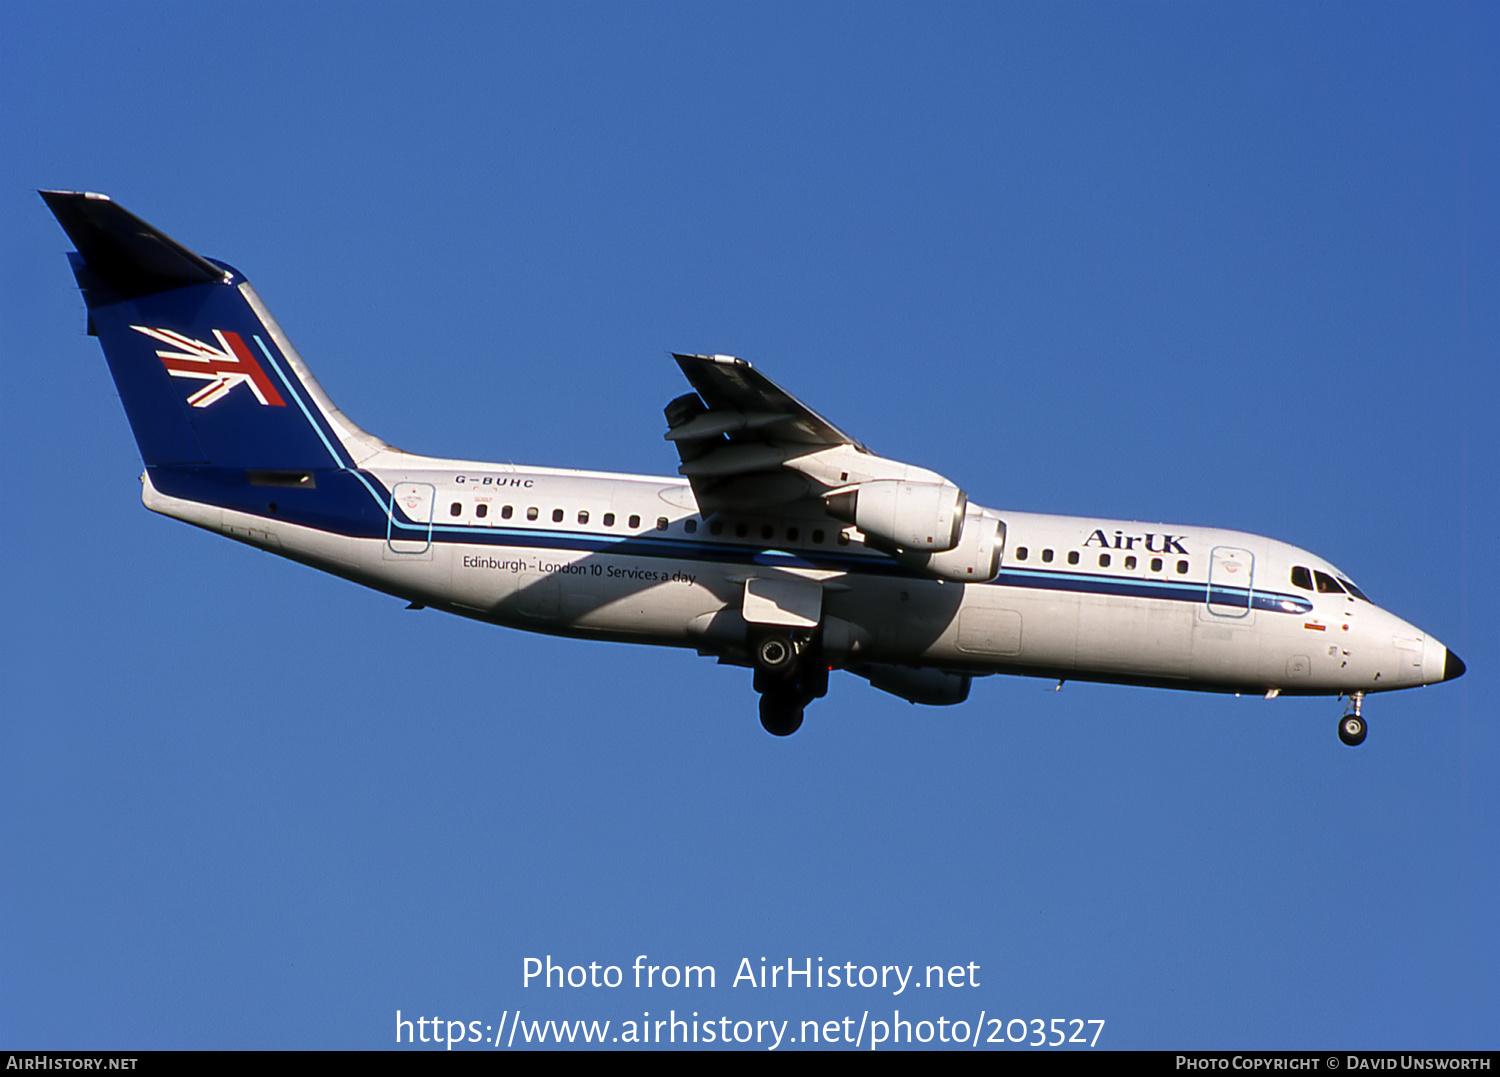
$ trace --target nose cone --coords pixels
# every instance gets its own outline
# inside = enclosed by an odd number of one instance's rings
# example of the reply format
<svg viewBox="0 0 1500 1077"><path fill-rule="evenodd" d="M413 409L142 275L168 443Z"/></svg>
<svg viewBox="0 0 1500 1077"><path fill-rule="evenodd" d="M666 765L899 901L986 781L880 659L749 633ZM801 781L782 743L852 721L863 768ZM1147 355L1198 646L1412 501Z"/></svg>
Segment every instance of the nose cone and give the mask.
<svg viewBox="0 0 1500 1077"><path fill-rule="evenodd" d="M1419 683L1429 685L1455 679L1466 671L1465 663L1439 640L1429 635L1421 635L1421 655ZM1404 647L1409 651L1415 641L1403 637L1398 633L1396 643L1398 654Z"/></svg>

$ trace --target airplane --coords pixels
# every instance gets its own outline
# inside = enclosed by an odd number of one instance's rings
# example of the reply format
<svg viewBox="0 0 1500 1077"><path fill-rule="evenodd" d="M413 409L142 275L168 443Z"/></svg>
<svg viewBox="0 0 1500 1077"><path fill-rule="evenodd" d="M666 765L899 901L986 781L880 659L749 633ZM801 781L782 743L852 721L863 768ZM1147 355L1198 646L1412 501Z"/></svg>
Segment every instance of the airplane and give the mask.
<svg viewBox="0 0 1500 1077"><path fill-rule="evenodd" d="M752 671L763 728L778 737L794 733L837 669L915 704L961 704L976 676L1004 674L1240 694L1337 696L1348 701L1337 734L1349 746L1365 741L1364 696L1455 679L1466 666L1438 640L1373 603L1348 575L1315 554L1267 537L1213 528L993 510L978 505L942 474L880 456L737 357L674 354L691 390L665 406L666 435L681 461L674 478L434 458L401 451L358 427L332 403L241 272L195 253L98 193L39 192L74 245L72 268L143 459L142 494L146 508L426 607L501 626L569 637L682 647Z"/></svg>

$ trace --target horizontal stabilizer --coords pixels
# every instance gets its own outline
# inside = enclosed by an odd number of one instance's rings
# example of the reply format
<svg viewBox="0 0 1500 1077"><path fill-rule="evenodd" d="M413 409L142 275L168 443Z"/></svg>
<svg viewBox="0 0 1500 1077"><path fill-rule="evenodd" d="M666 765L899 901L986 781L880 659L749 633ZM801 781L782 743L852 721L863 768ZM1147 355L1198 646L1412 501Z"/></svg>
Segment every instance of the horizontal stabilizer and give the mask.
<svg viewBox="0 0 1500 1077"><path fill-rule="evenodd" d="M54 191L39 192L90 269L121 298L137 298L194 284L221 283L228 278L226 271L198 255L100 194Z"/></svg>

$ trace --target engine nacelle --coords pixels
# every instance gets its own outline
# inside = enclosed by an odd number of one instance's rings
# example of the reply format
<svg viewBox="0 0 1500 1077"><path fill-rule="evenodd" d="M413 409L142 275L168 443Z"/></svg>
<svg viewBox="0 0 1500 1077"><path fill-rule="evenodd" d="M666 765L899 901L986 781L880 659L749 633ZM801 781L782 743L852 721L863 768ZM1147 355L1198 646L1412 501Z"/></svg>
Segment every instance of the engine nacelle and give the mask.
<svg viewBox="0 0 1500 1077"><path fill-rule="evenodd" d="M833 494L826 498L827 511L836 518L853 524L866 534L895 547L920 553L937 553L958 547L964 529L967 498L962 490L948 483L929 483L882 479L865 482L852 489Z"/></svg>
<svg viewBox="0 0 1500 1077"><path fill-rule="evenodd" d="M970 508L967 513L960 543L953 549L938 553L920 553L904 550L897 552L896 557L903 565L944 580L968 583L982 583L990 581L998 575L1006 538L1005 526L1002 520L982 509Z"/></svg>
<svg viewBox="0 0 1500 1077"><path fill-rule="evenodd" d="M869 680L872 686L915 704L934 705L954 705L964 702L968 697L971 681L970 675L946 672L942 670L872 663L849 667L850 671Z"/></svg>

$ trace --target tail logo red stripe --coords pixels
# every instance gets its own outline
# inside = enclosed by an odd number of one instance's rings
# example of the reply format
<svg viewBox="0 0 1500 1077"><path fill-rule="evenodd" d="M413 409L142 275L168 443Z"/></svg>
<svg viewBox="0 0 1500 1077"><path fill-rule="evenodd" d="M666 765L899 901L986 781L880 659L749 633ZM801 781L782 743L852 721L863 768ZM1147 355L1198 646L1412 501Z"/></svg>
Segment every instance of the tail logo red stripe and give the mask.
<svg viewBox="0 0 1500 1077"><path fill-rule="evenodd" d="M284 407L286 403L239 335L231 331L212 330L218 346L185 336L172 330L133 326L131 328L168 345L171 349L158 349L156 353L172 376L199 380L207 383L187 397L187 402L198 408L205 408L224 398L237 386L246 384L261 405Z"/></svg>

